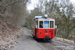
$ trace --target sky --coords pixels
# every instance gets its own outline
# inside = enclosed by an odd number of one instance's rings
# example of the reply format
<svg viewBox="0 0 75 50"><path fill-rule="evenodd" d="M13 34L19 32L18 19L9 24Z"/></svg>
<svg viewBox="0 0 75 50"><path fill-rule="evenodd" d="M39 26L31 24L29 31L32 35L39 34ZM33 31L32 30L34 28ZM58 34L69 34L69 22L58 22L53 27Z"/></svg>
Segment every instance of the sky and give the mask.
<svg viewBox="0 0 75 50"><path fill-rule="evenodd" d="M30 3L27 7L28 10L33 10L35 6L36 3L37 5L38 1L39 0L31 0L31 5ZM71 2L75 4L75 0L70 0Z"/></svg>
<svg viewBox="0 0 75 50"><path fill-rule="evenodd" d="M38 1L39 0L31 0L31 5L30 3L27 7L28 10L33 10L35 6L36 3L37 5Z"/></svg>

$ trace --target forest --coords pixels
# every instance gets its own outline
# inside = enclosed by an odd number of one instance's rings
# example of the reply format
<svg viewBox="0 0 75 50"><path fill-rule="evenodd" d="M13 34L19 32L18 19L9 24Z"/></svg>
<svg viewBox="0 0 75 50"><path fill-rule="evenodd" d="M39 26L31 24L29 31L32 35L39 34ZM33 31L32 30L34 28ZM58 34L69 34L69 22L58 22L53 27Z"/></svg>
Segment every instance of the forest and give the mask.
<svg viewBox="0 0 75 50"><path fill-rule="evenodd" d="M50 1L44 0L39 0L39 4L36 4L36 5L35 9L31 11L31 12L26 18L26 23L27 27L31 29L32 27L32 19L36 16L44 16L44 14L46 14L50 17L54 19L55 19L55 23L57 26L56 33L56 37L61 37L65 39L74 40L75 38L75 8L73 3L71 2L69 1L71 0L62 0L64 1L60 0L48 0Z"/></svg>
<svg viewBox="0 0 75 50"><path fill-rule="evenodd" d="M9 35L14 34L12 33L18 29L20 29L20 27L25 27L23 26L30 28L31 30L32 26L32 19L36 16L44 16L42 15L46 14L50 17L56 20L54 21L57 23L55 23L57 26L56 33L56 37L61 37L65 39L73 40L75 43L75 8L73 3L71 2L69 1L71 0L62 0L64 1L60 0L37 0L40 2L36 4L34 9L33 11L32 9L30 14L28 8L27 10L27 5L30 4L30 0L0 0L0 38L1 36L6 37L4 36Z"/></svg>

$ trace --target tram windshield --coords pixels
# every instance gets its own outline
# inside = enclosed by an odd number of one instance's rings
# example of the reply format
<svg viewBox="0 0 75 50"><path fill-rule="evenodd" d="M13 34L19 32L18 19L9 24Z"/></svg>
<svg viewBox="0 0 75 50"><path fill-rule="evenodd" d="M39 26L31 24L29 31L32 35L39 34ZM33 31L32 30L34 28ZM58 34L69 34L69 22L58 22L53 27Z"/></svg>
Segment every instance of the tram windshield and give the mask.
<svg viewBox="0 0 75 50"><path fill-rule="evenodd" d="M44 28L49 28L49 21L44 21Z"/></svg>
<svg viewBox="0 0 75 50"><path fill-rule="evenodd" d="M43 21L40 21L39 24L39 28L43 28Z"/></svg>
<svg viewBox="0 0 75 50"><path fill-rule="evenodd" d="M54 22L52 21L50 21L50 28L54 28Z"/></svg>
<svg viewBox="0 0 75 50"><path fill-rule="evenodd" d="M39 28L54 28L54 21L39 21Z"/></svg>

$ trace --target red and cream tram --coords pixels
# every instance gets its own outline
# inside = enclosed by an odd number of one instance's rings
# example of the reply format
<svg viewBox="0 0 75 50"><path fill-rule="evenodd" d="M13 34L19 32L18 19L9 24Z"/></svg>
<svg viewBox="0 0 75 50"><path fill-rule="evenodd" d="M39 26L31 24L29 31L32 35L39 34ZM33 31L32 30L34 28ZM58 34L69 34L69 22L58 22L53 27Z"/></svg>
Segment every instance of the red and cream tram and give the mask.
<svg viewBox="0 0 75 50"><path fill-rule="evenodd" d="M53 38L55 38L55 19L47 18L42 18L44 17L40 18L36 18L33 20L32 29L32 34L35 38L42 39L49 40Z"/></svg>

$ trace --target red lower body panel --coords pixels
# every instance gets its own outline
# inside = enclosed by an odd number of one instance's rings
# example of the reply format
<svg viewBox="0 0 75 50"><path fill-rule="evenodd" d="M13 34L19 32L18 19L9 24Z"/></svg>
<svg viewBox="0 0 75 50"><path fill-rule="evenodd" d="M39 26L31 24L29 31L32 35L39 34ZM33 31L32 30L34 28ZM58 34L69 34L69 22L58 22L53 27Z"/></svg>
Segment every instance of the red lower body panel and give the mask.
<svg viewBox="0 0 75 50"><path fill-rule="evenodd" d="M32 32L33 36L34 36L40 39L43 39L47 37L51 38L55 38L55 29L51 28L53 29L51 29L39 28L40 29L34 28L32 30L33 34Z"/></svg>

